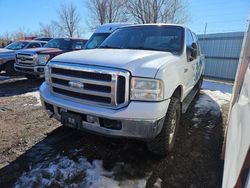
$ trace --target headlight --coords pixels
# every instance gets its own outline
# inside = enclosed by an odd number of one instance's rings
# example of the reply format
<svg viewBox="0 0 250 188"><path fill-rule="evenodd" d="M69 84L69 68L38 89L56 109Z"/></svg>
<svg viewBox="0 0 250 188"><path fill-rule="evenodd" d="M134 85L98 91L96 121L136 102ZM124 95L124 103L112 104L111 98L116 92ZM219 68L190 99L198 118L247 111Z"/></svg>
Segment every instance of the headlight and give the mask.
<svg viewBox="0 0 250 188"><path fill-rule="evenodd" d="M50 55L49 54L46 54L42 55L38 55L38 64L45 65L48 61L50 57Z"/></svg>
<svg viewBox="0 0 250 188"><path fill-rule="evenodd" d="M131 100L150 101L159 101L163 100L164 96L164 92L163 83L161 80L153 79L139 78L133 77L131 81Z"/></svg>

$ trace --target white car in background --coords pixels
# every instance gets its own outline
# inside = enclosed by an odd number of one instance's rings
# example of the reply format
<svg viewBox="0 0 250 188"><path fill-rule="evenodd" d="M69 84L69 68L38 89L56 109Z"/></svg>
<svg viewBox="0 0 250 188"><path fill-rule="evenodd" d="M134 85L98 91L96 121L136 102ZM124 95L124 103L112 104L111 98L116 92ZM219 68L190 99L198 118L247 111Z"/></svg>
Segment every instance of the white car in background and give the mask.
<svg viewBox="0 0 250 188"><path fill-rule="evenodd" d="M87 43L85 45L85 49L91 49L98 48L105 39L113 32L117 29L125 26L132 25L128 23L106 23L108 24L104 24L97 28L89 39Z"/></svg>

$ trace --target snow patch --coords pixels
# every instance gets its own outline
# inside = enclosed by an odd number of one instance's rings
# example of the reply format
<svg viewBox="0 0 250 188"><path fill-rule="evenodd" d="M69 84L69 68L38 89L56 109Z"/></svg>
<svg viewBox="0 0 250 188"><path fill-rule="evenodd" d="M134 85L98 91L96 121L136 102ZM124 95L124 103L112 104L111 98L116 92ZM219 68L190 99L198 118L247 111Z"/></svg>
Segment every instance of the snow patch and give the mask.
<svg viewBox="0 0 250 188"><path fill-rule="evenodd" d="M204 90L205 95L206 94L214 100L220 107L225 104L229 103L229 102L231 98L231 94L229 93L225 93L220 91L216 91Z"/></svg>
<svg viewBox="0 0 250 188"><path fill-rule="evenodd" d="M162 179L161 178L157 178L156 182L154 184L154 188L161 188L162 183Z"/></svg>
<svg viewBox="0 0 250 188"><path fill-rule="evenodd" d="M91 163L84 157L79 157L74 160L68 158L68 157L58 155L55 161L51 162L44 162L35 166L35 167L30 169L30 171L24 173L18 180L15 185L15 188L28 187L82 187L97 188L101 187L118 188L131 188L129 187L141 188L145 187L147 179L133 179L120 181L114 180L114 171L106 171L103 167L101 160L95 160Z"/></svg>
<svg viewBox="0 0 250 188"><path fill-rule="evenodd" d="M195 108L195 112L193 117L192 120L194 123L193 127L197 129L202 121L202 116L210 115L219 117L221 113L222 107L224 105L229 103L231 98L231 94L229 93L224 93L220 91L202 90L197 101L194 107ZM211 128L215 126L214 124L207 128Z"/></svg>
<svg viewBox="0 0 250 188"><path fill-rule="evenodd" d="M26 97L31 97L36 98L37 102L35 105L36 106L42 106L40 98L40 92L38 91L31 91L33 92L24 93L26 94L19 95L17 96ZM29 104L28 104L26 105L31 105Z"/></svg>
<svg viewBox="0 0 250 188"><path fill-rule="evenodd" d="M214 91L206 90L202 90L198 100L194 106L196 110L197 110L194 119L193 117L193 121L199 121L198 116L202 114L204 115L208 113L209 112L213 115L217 116L221 114L220 113L222 105L229 103L231 96L231 94L227 93L223 93L220 91Z"/></svg>

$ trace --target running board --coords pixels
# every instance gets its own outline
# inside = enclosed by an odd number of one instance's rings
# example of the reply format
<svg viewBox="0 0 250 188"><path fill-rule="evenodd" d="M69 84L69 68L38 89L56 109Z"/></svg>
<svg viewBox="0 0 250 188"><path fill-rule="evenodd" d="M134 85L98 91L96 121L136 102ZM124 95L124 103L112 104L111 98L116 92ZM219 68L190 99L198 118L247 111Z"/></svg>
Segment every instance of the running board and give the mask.
<svg viewBox="0 0 250 188"><path fill-rule="evenodd" d="M184 114L187 110L191 103L195 97L197 93L198 89L194 87L191 91L186 97L183 101L182 104L182 113Z"/></svg>

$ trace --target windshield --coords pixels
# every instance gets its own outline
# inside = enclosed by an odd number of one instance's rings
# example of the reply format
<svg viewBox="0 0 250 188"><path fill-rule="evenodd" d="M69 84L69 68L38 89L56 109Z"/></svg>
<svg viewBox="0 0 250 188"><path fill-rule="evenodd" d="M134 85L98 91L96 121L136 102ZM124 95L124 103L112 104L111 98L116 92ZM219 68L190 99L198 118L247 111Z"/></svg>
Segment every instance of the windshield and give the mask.
<svg viewBox="0 0 250 188"><path fill-rule="evenodd" d="M50 40L46 45L45 43L44 47L49 48L57 48L63 50L69 50L71 46L71 44L72 44L70 39L54 39Z"/></svg>
<svg viewBox="0 0 250 188"><path fill-rule="evenodd" d="M12 43L5 47L6 49L15 50L19 50L24 48L29 42L16 42Z"/></svg>
<svg viewBox="0 0 250 188"><path fill-rule="evenodd" d="M105 40L100 46L100 48L108 48L129 49L150 50L163 51L175 53L182 53L183 45L184 28L177 26L134 26L130 27L121 28L116 31Z"/></svg>
<svg viewBox="0 0 250 188"><path fill-rule="evenodd" d="M85 47L87 49L91 49L99 47L102 42L111 34L109 33L94 33L88 41Z"/></svg>

